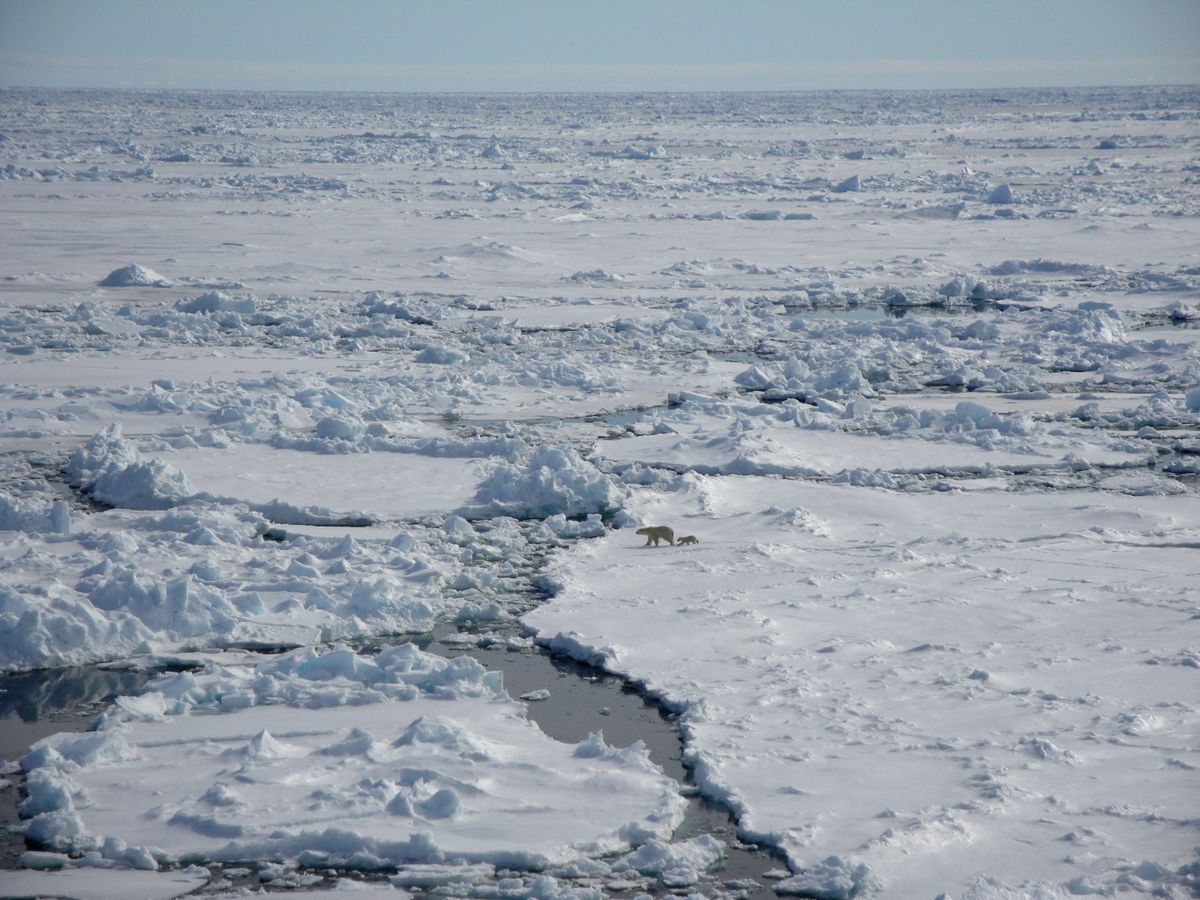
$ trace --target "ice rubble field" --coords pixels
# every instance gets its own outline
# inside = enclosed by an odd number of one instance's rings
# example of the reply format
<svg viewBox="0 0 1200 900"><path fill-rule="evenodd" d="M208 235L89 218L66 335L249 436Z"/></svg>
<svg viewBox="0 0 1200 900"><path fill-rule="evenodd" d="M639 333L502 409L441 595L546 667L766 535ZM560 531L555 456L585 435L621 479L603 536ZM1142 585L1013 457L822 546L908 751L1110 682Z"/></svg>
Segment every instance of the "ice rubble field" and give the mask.
<svg viewBox="0 0 1200 900"><path fill-rule="evenodd" d="M105 714L92 733L50 737L22 759L28 836L99 873L214 860L393 869L395 892L453 882L464 895L582 896L663 884L729 893L710 873L724 846L709 835L671 843L684 801L641 749L555 742L536 729L493 674L401 645L373 657L340 643L459 622L522 644L516 624L547 646L629 677L678 712L697 786L734 809L741 837L779 848L792 871L774 889L802 895L983 898L1130 893L1188 896L1200 889L1197 857L1200 474L1200 92L1159 89L782 95L430 96L0 91L0 671L120 661L209 660L204 670L161 676ZM645 549L634 528L667 523L699 544ZM299 647L258 661L237 650ZM32 853L27 866L62 865L61 855ZM492 867L544 872L514 880ZM551 598L531 602L531 577Z"/></svg>

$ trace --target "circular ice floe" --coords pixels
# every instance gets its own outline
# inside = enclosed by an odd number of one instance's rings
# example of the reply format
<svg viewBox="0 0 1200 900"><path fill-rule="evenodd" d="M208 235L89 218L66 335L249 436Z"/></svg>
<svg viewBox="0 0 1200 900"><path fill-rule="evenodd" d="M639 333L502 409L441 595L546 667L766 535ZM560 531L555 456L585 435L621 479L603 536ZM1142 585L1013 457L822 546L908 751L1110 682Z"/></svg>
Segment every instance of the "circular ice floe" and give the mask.
<svg viewBox="0 0 1200 900"><path fill-rule="evenodd" d="M62 851L99 851L104 857L140 867L187 860L300 859L306 864L377 868L405 863L484 862L527 869L588 855L617 853L650 839L669 837L685 806L672 781L650 762L643 745L612 749L596 734L577 745L556 742L524 718L524 707L504 694L498 677L467 656L448 661L403 644L369 659L342 647L321 655L309 648L286 654L255 670L229 668L159 677L138 701L119 704L94 733L56 735L37 743L21 763L27 774L28 798L22 807L29 837Z"/></svg>

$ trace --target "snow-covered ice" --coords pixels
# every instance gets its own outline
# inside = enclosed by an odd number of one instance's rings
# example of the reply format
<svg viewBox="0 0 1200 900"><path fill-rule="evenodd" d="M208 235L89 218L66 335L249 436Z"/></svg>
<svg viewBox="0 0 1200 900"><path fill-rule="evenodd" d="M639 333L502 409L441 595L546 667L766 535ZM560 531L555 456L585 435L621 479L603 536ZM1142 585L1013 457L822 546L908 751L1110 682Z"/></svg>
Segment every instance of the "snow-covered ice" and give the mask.
<svg viewBox="0 0 1200 900"><path fill-rule="evenodd" d="M29 850L12 890L74 892L94 870L110 894L167 895L202 875L190 862L244 862L293 890L330 867L383 871L362 893L469 890L480 896L579 897L654 889L717 892L735 835L676 834L686 793L638 748L552 740L525 717L562 696L552 683L510 699L498 676L465 659L448 664L403 642L412 634L463 627L456 641L542 646L622 674L678 714L694 787L732 808L739 837L778 849L788 866L766 879L779 895L988 898L1196 892L1196 822L1200 422L1200 94L1192 87L1065 90L702 95L342 95L0 90L0 568L0 672L86 665L194 664L110 705L92 732L50 736L24 755L20 791ZM664 524L699 543L644 548L636 528Z"/></svg>
<svg viewBox="0 0 1200 900"><path fill-rule="evenodd" d="M688 474L668 493L629 510L640 519L702 536L698 546L659 553L625 528L556 558L551 571L561 587L552 601L524 618L551 645L637 679L681 714L699 784L741 811L741 834L781 845L799 870L819 864L833 848L880 873L895 896L930 896L945 870L984 870L1010 880L1102 876L1119 859L1186 859L1192 847L1196 753L1194 595L1190 585L1200 529L1200 509L1191 495L1166 498L1150 507L1137 497L1000 492L882 493L851 486Z"/></svg>
<svg viewBox="0 0 1200 900"><path fill-rule="evenodd" d="M36 896L69 897L75 900L167 900L185 895L205 885L209 877L208 870L191 871L187 869L157 872L128 869L112 869L84 866L52 871L43 871L36 868L5 872L0 884L3 895L11 897Z"/></svg>
<svg viewBox="0 0 1200 900"><path fill-rule="evenodd" d="M522 705L508 699L495 675L467 656L448 662L404 643L368 660L343 647L322 654L299 649L249 671L224 669L160 677L139 697L120 701L94 733L57 735L36 744L22 762L26 775L27 835L64 851L89 852L144 868L196 858L221 861L298 857L306 865L379 869L404 863L455 859L534 869L587 854L610 853L672 833L684 806L675 784L649 762L643 748L610 749L599 735L572 747L553 741L524 718Z"/></svg>

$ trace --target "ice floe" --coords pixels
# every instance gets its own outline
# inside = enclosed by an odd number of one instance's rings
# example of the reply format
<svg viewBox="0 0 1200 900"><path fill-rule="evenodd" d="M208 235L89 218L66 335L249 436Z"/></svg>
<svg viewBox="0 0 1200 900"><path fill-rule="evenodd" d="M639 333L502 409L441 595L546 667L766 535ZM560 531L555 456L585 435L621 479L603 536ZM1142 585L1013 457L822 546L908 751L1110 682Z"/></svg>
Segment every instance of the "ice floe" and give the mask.
<svg viewBox="0 0 1200 900"><path fill-rule="evenodd" d="M528 869L590 855L610 854L671 833L684 807L673 782L648 761L644 748L611 749L598 735L575 746L553 742L524 718L522 706L506 698L498 678L467 657L448 662L404 643L370 659L341 647L322 654L300 649L250 670L224 669L159 677L136 701L121 704L87 735L60 735L37 743L25 757L27 834L47 845L152 869L183 860L228 861L283 857L310 865L377 869L408 863L473 862ZM690 862L687 855L672 866L707 865L713 860ZM370 706L369 728L362 727L364 706ZM396 883L421 884L410 876Z"/></svg>
<svg viewBox="0 0 1200 900"><path fill-rule="evenodd" d="M555 649L630 676L682 715L689 760L703 789L738 809L741 835L782 845L799 875L787 885L797 893L849 897L878 882L890 896L925 896L939 883L929 868L984 869L1001 878L1070 879L1081 871L1111 879L1120 873L1111 860L1134 858L1150 849L1173 872L1190 857L1189 771L1171 762L1190 735L1192 680L1176 662L1189 643L1180 629L1193 615L1189 575L1200 522L1191 496L1164 497L1151 509L1137 497L1108 496L1088 502L1070 494L891 494L853 487L692 474L665 495L639 500L636 516L702 536L695 551L647 548L626 528L554 561L557 596L524 618ZM1101 853L1069 860L1058 847L1066 833L1083 827L1103 836ZM1095 669L1092 653L1103 653L1103 671Z"/></svg>

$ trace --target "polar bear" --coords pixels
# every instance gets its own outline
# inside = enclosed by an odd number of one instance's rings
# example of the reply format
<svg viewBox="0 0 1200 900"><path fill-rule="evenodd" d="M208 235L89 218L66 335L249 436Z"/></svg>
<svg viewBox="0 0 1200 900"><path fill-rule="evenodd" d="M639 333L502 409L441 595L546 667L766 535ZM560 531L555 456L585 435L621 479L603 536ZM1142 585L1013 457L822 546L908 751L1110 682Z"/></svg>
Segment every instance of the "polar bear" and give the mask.
<svg viewBox="0 0 1200 900"><path fill-rule="evenodd" d="M679 538L676 542L677 545L699 544L699 539L693 535L687 535Z"/></svg>
<svg viewBox="0 0 1200 900"><path fill-rule="evenodd" d="M674 547L675 542L673 529L666 526L651 526L638 529L636 533L647 537L645 546L650 546L652 542L654 546L658 546L660 539L664 539Z"/></svg>

